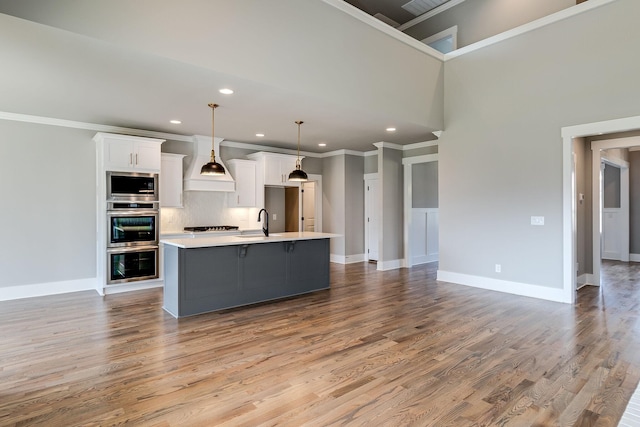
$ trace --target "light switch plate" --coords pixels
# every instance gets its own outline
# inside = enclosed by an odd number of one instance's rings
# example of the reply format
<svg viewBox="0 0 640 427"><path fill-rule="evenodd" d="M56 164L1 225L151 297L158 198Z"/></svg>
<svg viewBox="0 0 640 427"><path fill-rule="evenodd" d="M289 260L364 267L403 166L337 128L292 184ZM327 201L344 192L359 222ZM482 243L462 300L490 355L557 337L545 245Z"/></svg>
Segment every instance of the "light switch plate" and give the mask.
<svg viewBox="0 0 640 427"><path fill-rule="evenodd" d="M544 216L531 216L531 225L537 225L541 226L544 225Z"/></svg>

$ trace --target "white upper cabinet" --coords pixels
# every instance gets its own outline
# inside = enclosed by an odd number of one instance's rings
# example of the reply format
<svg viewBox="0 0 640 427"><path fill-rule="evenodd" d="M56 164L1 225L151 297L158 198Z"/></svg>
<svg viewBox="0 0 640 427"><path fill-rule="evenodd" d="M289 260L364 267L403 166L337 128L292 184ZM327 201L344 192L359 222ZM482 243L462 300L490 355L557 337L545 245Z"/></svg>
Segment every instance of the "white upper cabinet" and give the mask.
<svg viewBox="0 0 640 427"><path fill-rule="evenodd" d="M161 144L164 140L115 134L98 133L94 139L98 142L103 145L103 160L104 169L108 171L129 171L152 172L160 172L161 164Z"/></svg>
<svg viewBox="0 0 640 427"><path fill-rule="evenodd" d="M257 161L258 167L258 182L262 181L264 186L299 186L299 182L293 182L288 180L289 174L295 169L296 165L297 156L263 152L257 152L246 156Z"/></svg>
<svg viewBox="0 0 640 427"><path fill-rule="evenodd" d="M256 177L256 161L251 160L231 159L226 162L231 173L235 181L235 192L228 194L229 207L256 207L256 196L257 192Z"/></svg>
<svg viewBox="0 0 640 427"><path fill-rule="evenodd" d="M183 208L183 159L186 155L167 153L161 153L161 160L160 187L160 207L174 207Z"/></svg>

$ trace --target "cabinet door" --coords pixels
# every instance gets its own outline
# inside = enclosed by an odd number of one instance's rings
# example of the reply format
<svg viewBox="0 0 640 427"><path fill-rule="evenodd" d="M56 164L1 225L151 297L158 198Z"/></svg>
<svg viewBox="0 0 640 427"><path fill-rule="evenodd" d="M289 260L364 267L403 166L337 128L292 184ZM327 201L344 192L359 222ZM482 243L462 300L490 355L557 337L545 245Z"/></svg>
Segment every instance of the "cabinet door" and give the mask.
<svg viewBox="0 0 640 427"><path fill-rule="evenodd" d="M133 144L131 141L121 140L110 140L105 142L104 149L104 162L105 170L126 171L133 170Z"/></svg>
<svg viewBox="0 0 640 427"><path fill-rule="evenodd" d="M159 144L148 142L138 142L135 144L134 157L134 168L137 170L147 170L153 172L159 172L161 168L161 150Z"/></svg>
<svg viewBox="0 0 640 427"><path fill-rule="evenodd" d="M280 159L272 157L265 157L264 162L264 180L265 185L272 185L279 186L283 184L282 174L280 164Z"/></svg>
<svg viewBox="0 0 640 427"><path fill-rule="evenodd" d="M291 295L329 288L330 283L329 268L329 239L320 239L316 240L302 240L287 242L288 263L287 280L286 285L287 293Z"/></svg>
<svg viewBox="0 0 640 427"><path fill-rule="evenodd" d="M283 176L283 185L288 186L299 186L299 182L291 181L287 180L289 175L296 167L296 157L292 157L290 158L284 158L280 159L280 168L282 172Z"/></svg>
<svg viewBox="0 0 640 427"><path fill-rule="evenodd" d="M160 207L183 207L183 203L182 199L183 193L182 161L183 155L161 154L161 161L160 184Z"/></svg>
<svg viewBox="0 0 640 427"><path fill-rule="evenodd" d="M256 181L256 163L253 161L231 160L227 163L233 170L233 175L235 182L236 192L229 194L229 207L256 207L256 190L257 186Z"/></svg>

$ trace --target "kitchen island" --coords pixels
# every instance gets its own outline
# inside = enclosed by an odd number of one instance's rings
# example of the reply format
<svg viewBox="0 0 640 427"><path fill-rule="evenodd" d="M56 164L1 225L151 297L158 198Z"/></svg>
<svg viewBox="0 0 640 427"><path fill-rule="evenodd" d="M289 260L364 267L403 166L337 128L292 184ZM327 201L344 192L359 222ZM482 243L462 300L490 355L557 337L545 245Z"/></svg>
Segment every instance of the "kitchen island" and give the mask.
<svg viewBox="0 0 640 427"><path fill-rule="evenodd" d="M287 297L329 288L329 239L339 235L327 233L304 232L271 233L269 237L262 235L245 235L163 239L159 242L164 245L164 309L175 317L181 317Z"/></svg>

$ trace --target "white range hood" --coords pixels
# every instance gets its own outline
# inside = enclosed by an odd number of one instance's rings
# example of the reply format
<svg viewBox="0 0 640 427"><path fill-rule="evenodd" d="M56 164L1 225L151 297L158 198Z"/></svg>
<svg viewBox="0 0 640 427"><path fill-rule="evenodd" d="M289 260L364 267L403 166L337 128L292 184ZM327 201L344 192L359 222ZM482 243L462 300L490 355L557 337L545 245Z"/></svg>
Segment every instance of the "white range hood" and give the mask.
<svg viewBox="0 0 640 427"><path fill-rule="evenodd" d="M226 174L221 176L201 175L200 172L202 166L209 162L211 157L211 137L195 135L193 145L194 149L192 154L188 159L188 164L186 172L184 176L184 191L214 191L231 192L235 191L235 183L229 171L223 163L220 156L220 143L224 138L214 138L214 146L216 157L216 162L221 164L226 169Z"/></svg>

